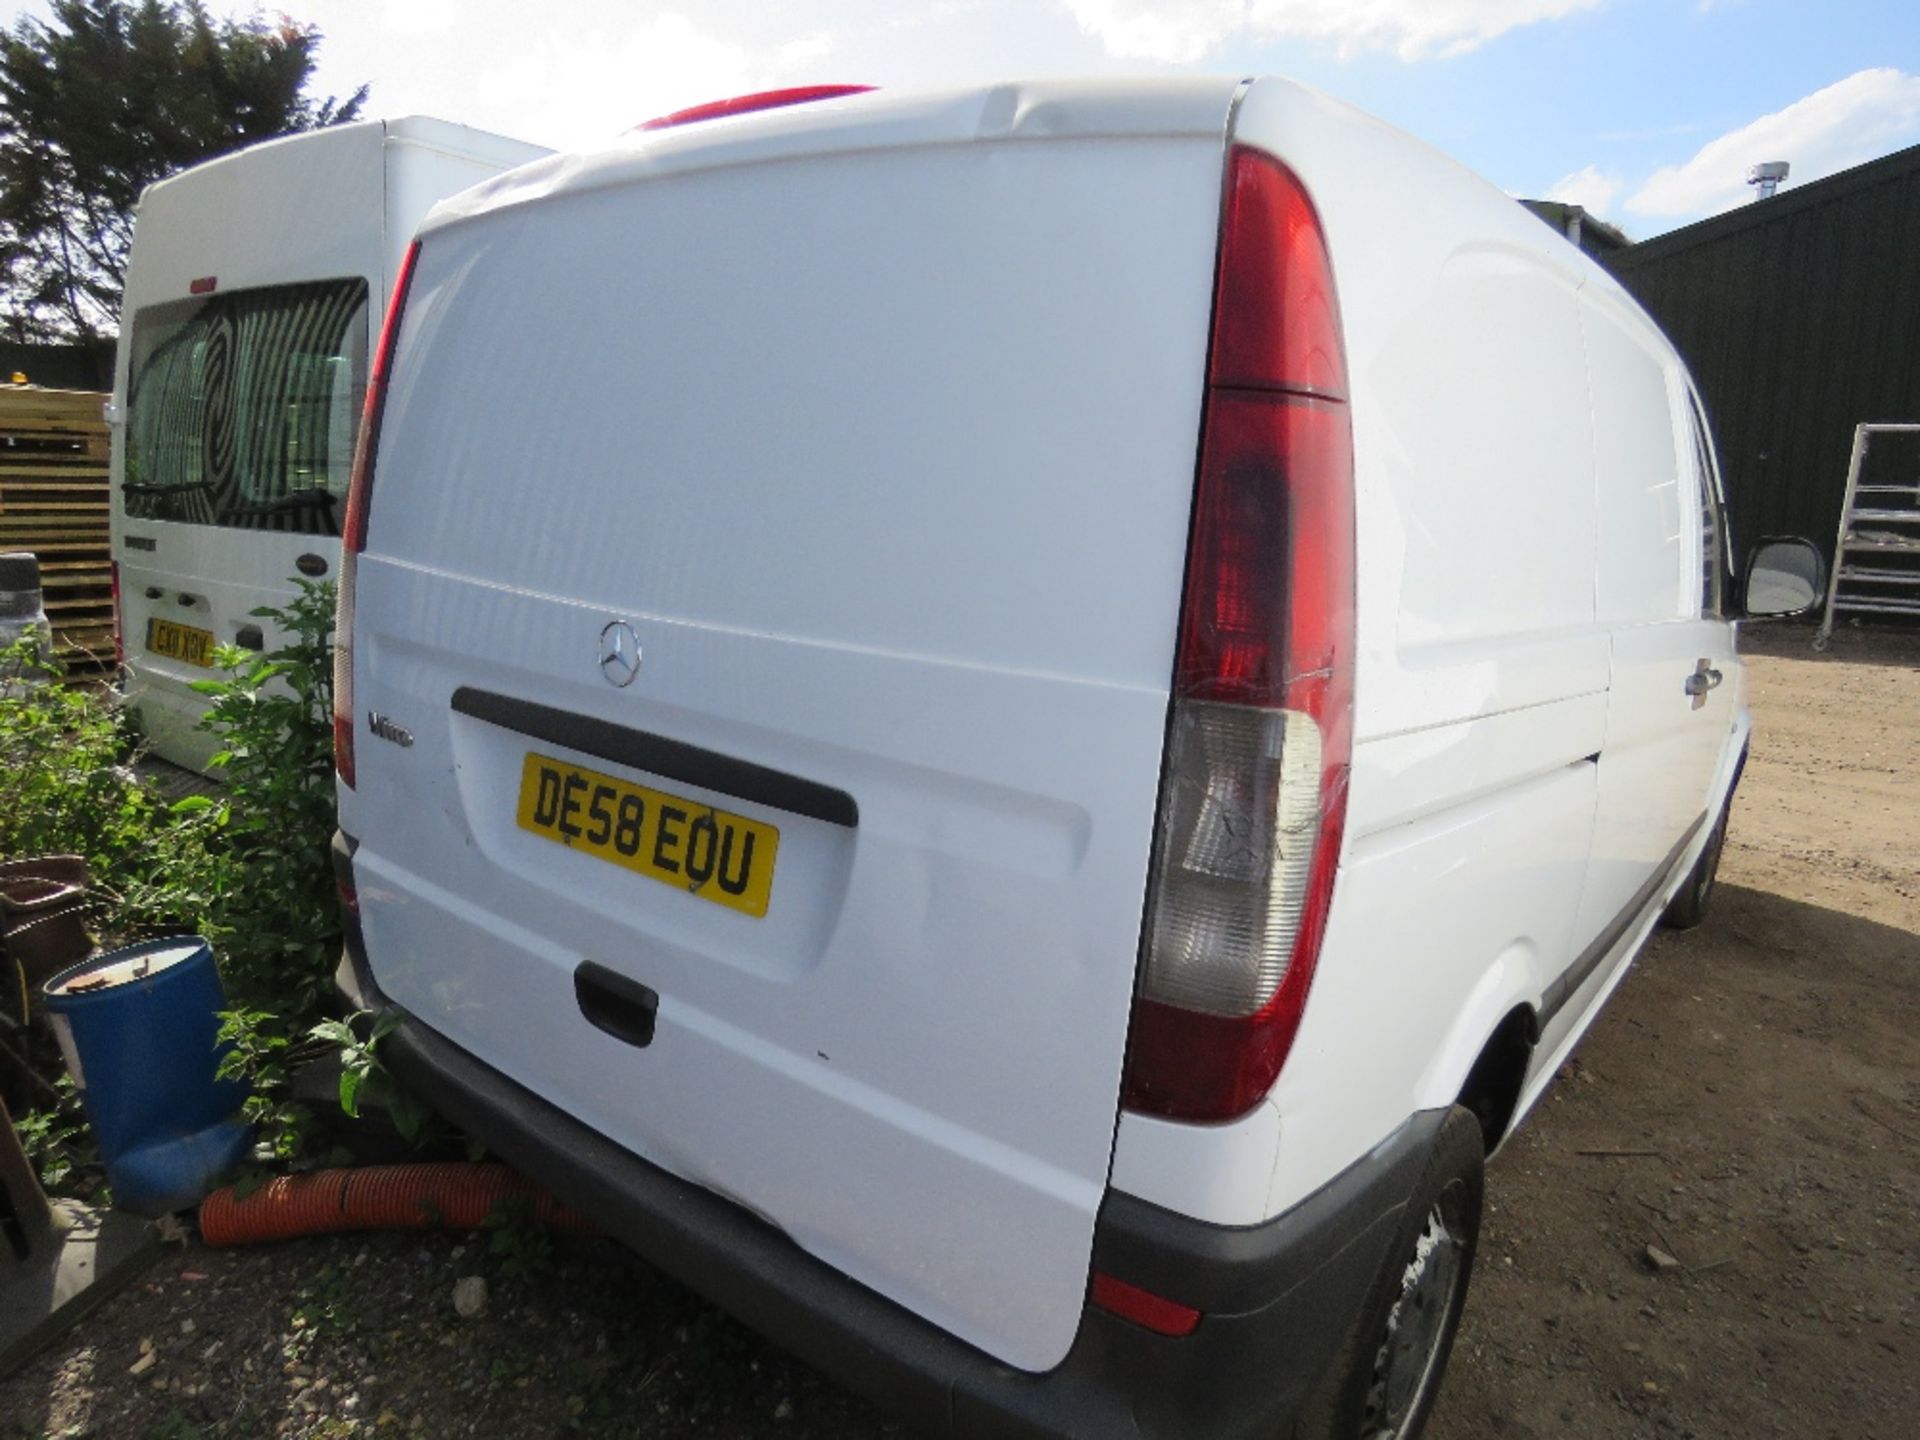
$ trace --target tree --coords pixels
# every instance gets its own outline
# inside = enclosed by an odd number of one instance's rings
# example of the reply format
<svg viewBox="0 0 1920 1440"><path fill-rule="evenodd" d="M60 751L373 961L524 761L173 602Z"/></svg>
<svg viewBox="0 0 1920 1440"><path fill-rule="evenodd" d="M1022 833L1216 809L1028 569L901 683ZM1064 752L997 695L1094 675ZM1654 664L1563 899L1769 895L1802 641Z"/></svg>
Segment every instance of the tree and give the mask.
<svg viewBox="0 0 1920 1440"><path fill-rule="evenodd" d="M0 30L0 294L5 296L4 330L11 339L90 341L112 333L117 321L135 203L144 187L178 169L275 136L357 119L368 90L364 85L343 103L305 95L322 37L317 28L285 19L213 20L200 0L52 0L50 21L23 18L11 32Z"/></svg>

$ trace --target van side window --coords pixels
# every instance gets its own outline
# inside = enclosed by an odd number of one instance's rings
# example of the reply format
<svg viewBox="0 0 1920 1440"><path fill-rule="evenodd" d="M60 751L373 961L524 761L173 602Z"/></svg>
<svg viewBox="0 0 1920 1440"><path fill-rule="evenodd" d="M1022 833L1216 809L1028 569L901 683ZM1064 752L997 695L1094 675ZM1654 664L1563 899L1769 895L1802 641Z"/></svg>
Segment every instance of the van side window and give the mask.
<svg viewBox="0 0 1920 1440"><path fill-rule="evenodd" d="M1695 483L1688 433L1678 404L1673 366L1652 328L1597 296L1581 305L1592 399L1597 541L1595 580L1595 616L1602 624L1634 626L1693 619L1698 615L1701 558L1695 531Z"/></svg>
<svg viewBox="0 0 1920 1440"><path fill-rule="evenodd" d="M1701 514L1701 615L1706 618L1724 618L1727 583L1729 543L1721 485L1705 423L1696 398L1690 392L1688 408L1696 471L1700 481L1699 495Z"/></svg>

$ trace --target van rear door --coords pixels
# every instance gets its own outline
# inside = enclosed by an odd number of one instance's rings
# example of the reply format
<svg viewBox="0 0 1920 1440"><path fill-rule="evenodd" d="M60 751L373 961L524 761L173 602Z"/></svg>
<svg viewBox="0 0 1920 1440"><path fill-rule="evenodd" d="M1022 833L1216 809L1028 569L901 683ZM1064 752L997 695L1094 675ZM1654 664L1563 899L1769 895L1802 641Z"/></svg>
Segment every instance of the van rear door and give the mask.
<svg viewBox="0 0 1920 1440"><path fill-rule="evenodd" d="M764 1216L810 1252L1014 1366L1041 1371L1066 1355L1085 1299L1093 1222L1107 1178L1136 962L1193 484L1230 82L1080 84L840 102L666 132L602 157L530 167L427 225L400 333L357 576L353 661L358 788L342 794L374 977L413 1015L633 1151Z"/></svg>

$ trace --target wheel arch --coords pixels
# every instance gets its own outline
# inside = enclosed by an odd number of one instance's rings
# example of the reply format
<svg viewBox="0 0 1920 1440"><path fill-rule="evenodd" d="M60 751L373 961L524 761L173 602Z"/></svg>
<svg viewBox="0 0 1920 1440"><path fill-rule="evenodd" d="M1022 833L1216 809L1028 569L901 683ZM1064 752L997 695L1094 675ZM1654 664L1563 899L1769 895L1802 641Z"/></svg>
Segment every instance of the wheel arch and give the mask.
<svg viewBox="0 0 1920 1440"><path fill-rule="evenodd" d="M1467 998L1431 1060L1417 1092L1422 1107L1466 1106L1480 1119L1489 1155L1502 1143L1515 1118L1540 1034L1536 958L1530 946L1518 944L1499 955Z"/></svg>
<svg viewBox="0 0 1920 1440"><path fill-rule="evenodd" d="M1462 1083L1457 1102L1472 1111L1480 1123L1486 1151L1491 1157L1510 1133L1531 1066L1532 1055L1539 1038L1538 1016L1530 1005L1518 1005L1508 1012L1488 1037Z"/></svg>

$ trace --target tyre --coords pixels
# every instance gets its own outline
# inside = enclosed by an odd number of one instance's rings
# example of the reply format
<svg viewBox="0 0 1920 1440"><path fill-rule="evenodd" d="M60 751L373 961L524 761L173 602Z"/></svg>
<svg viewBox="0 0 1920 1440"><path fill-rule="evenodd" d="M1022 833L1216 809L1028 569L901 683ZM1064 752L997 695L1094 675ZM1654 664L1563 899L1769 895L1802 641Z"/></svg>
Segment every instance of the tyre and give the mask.
<svg viewBox="0 0 1920 1440"><path fill-rule="evenodd" d="M1468 1108L1456 1104L1447 1115L1419 1183L1414 1187L1382 1268L1375 1279L1355 1325L1316 1404L1296 1432L1296 1440L1414 1440L1422 1431L1434 1405L1462 1313L1478 1241L1483 1201L1484 1140L1480 1123Z"/></svg>
<svg viewBox="0 0 1920 1440"><path fill-rule="evenodd" d="M1662 923L1668 928L1683 930L1694 928L1704 920L1713 891L1729 822L1730 805L1722 811L1702 852L1681 888L1670 902L1662 917Z"/></svg>

